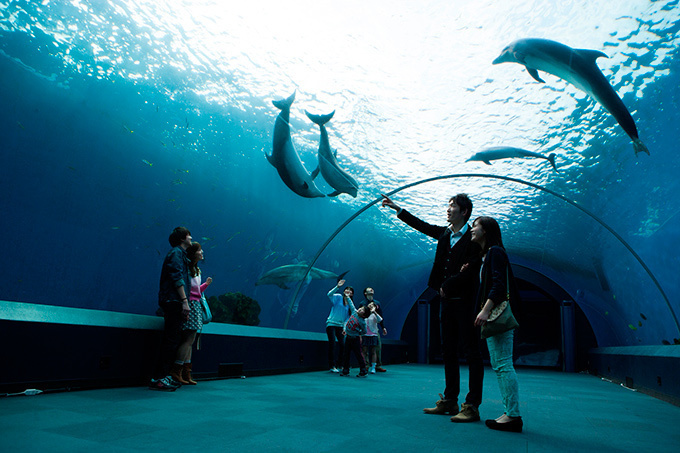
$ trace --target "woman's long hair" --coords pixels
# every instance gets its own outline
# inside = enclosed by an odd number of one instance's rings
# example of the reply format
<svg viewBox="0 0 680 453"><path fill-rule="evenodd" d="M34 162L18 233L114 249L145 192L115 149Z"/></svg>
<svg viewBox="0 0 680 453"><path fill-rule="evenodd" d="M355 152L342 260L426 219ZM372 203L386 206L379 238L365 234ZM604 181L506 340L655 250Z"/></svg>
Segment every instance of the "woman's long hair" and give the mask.
<svg viewBox="0 0 680 453"><path fill-rule="evenodd" d="M499 246L504 249L501 232L498 222L494 218L486 216L480 216L473 222L480 224L485 234L484 238L485 242L483 253L485 253L493 246Z"/></svg>
<svg viewBox="0 0 680 453"><path fill-rule="evenodd" d="M200 274L200 270L198 267L198 260L197 253L202 249L200 243L196 242L192 242L190 246L186 250L188 257L190 261L189 268L189 272L192 278L197 276Z"/></svg>

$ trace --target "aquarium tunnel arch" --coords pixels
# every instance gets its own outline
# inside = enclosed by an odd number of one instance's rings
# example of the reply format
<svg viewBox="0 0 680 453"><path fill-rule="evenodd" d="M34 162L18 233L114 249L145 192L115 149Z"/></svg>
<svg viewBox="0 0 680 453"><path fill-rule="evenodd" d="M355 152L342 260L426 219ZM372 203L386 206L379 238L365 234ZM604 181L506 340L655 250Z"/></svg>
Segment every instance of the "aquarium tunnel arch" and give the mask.
<svg viewBox="0 0 680 453"><path fill-rule="evenodd" d="M500 175L484 174L453 174L426 178L410 183L389 191L385 195L389 197L417 186L433 182L452 179L477 178L508 181L544 192L578 209L600 225L618 241L622 244L642 268L657 290L665 303L676 328L676 332L680 334L680 327L677 316L660 283L644 261L626 241L611 227L603 220L592 212L577 203L550 189L531 182ZM284 329L287 327L291 312L304 281L321 255L340 232L367 210L381 202L382 195L360 208L332 233L316 253L312 259L302 279L298 285L292 297L284 325ZM627 325L623 328L610 325L608 331L614 331L619 340L626 336L621 334L622 329L625 333L631 328ZM578 295L582 292L578 291L574 294L569 294L573 299L586 307L591 304L587 303ZM586 316L600 318L596 321L594 320L596 327L604 317L598 316L586 308ZM624 311L625 305L616 307L617 312ZM513 252L510 247L509 252L512 260ZM530 266L524 265L527 269L532 270ZM600 342L607 343L602 337ZM619 320L624 319L622 315Z"/></svg>

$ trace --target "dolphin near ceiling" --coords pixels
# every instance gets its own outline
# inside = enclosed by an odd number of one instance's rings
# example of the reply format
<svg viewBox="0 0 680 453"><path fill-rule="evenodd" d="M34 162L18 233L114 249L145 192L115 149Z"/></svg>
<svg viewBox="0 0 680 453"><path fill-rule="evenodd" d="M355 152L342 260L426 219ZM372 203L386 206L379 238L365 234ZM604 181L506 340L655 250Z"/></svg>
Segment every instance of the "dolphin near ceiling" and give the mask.
<svg viewBox="0 0 680 453"><path fill-rule="evenodd" d="M272 154L266 154L267 161L276 168L282 180L292 191L301 196L307 198L326 197L316 186L312 180L320 173L318 166L310 175L305 168L291 140L289 119L290 115L290 109L295 99L295 91L291 96L284 100L273 101L273 105L281 110L275 121Z"/></svg>
<svg viewBox="0 0 680 453"><path fill-rule="evenodd" d="M259 278L255 284L256 286L265 285L276 285L283 289L290 289L288 283L298 282L302 280L309 267L309 264L292 264L278 267L266 272ZM347 271L339 275L332 272L312 267L307 276L308 280L317 279L329 279L333 278L337 281L343 278Z"/></svg>
<svg viewBox="0 0 680 453"><path fill-rule="evenodd" d="M525 66L530 75L538 82L545 83L538 74L538 70L552 74L567 81L589 95L602 105L616 120L633 141L634 150L636 155L640 152L650 153L639 137L634 120L618 95L597 66L596 59L600 57L608 57L604 53L596 50L582 49L574 49L561 43L545 39L528 38L518 40L508 45L493 62L494 65L506 62L514 62Z"/></svg>
<svg viewBox="0 0 680 453"><path fill-rule="evenodd" d="M519 148L504 146L495 146L486 148L476 153L466 161L480 161L486 163L487 165L491 165L491 160L494 160L510 158L539 158L548 160L556 172L558 171L555 162L555 153L551 153L547 157L539 153L526 150Z"/></svg>
<svg viewBox="0 0 680 453"><path fill-rule="evenodd" d="M359 185L355 179L339 167L337 159L337 149L334 153L330 147L328 135L325 125L333 116L335 111L325 115L315 115L305 111L308 118L320 127L320 138L318 155L320 172L324 179L335 191L327 195L330 196L336 196L342 193L346 193L356 198Z"/></svg>

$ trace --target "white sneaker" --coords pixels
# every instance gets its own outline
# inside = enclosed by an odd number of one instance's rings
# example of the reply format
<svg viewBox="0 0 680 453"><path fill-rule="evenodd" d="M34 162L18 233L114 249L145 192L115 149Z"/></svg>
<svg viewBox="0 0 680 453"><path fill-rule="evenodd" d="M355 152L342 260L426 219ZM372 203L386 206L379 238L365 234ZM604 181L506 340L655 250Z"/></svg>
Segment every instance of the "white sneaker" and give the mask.
<svg viewBox="0 0 680 453"><path fill-rule="evenodd" d="M335 373L339 373L339 372L338 368L334 367L333 366L330 370L330 372Z"/></svg>
<svg viewBox="0 0 680 453"><path fill-rule="evenodd" d="M370 367L369 372L369 373L374 374L376 374L376 370L375 367Z"/></svg>

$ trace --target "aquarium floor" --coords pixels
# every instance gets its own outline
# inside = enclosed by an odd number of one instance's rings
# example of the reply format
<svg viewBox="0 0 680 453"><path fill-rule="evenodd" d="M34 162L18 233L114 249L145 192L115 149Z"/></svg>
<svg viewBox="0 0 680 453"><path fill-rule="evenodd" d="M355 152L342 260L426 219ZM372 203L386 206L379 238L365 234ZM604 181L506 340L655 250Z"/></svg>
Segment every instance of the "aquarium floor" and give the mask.
<svg viewBox="0 0 680 453"><path fill-rule="evenodd" d="M518 369L522 413L526 429L520 434L491 431L482 423L452 424L447 416L424 415L421 408L433 405L442 386L443 370L441 366L398 365L388 367L388 372L363 378L343 377L327 372L318 372L223 380L206 381L168 393L139 388L119 388L0 398L0 450L19 452L119 452L136 451L157 452L290 451L449 452L453 451L514 452L588 451L611 452L651 451L662 452L678 451L680 408L589 375L527 369ZM484 386L484 403L481 407L482 420L498 416L502 411L495 374L487 367Z"/></svg>

